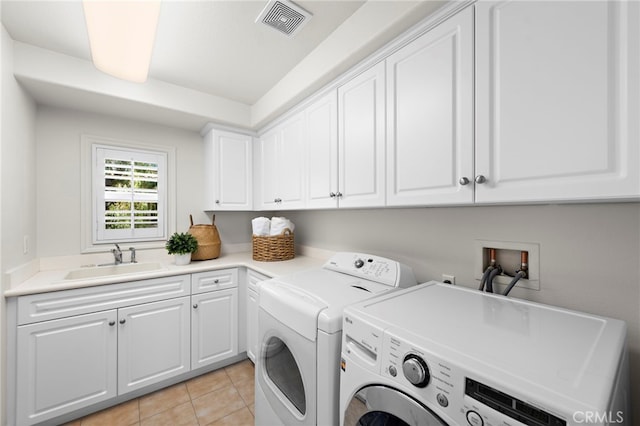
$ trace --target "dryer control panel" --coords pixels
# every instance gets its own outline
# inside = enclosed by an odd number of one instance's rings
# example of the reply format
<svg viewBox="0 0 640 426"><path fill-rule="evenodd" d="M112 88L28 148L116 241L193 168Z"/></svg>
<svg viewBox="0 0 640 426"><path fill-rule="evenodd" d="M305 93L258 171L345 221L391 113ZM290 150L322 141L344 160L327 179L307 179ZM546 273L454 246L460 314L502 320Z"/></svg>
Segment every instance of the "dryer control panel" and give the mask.
<svg viewBox="0 0 640 426"><path fill-rule="evenodd" d="M336 254L324 264L324 268L337 272L346 274L387 285L393 287L409 287L417 284L417 281L411 269L411 268L396 261L386 258L369 254L350 252L341 252Z"/></svg>

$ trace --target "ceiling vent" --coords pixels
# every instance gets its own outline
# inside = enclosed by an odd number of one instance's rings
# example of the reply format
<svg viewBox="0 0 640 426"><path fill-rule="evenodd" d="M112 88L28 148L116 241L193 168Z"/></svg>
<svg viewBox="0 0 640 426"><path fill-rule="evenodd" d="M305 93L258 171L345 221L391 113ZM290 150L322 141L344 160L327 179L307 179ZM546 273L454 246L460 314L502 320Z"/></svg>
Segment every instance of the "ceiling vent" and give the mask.
<svg viewBox="0 0 640 426"><path fill-rule="evenodd" d="M310 13L288 0L270 0L260 14L256 19L256 23L260 22L290 37L294 36L312 17Z"/></svg>

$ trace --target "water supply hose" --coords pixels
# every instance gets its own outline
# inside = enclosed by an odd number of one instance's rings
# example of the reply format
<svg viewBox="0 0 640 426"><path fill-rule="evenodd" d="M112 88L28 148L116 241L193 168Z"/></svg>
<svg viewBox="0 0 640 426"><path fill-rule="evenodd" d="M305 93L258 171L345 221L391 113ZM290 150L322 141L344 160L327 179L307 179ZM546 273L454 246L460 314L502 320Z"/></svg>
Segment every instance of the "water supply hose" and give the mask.
<svg viewBox="0 0 640 426"><path fill-rule="evenodd" d="M503 293L506 297L520 279L526 277L526 274L527 275L525 271L519 270L516 274Z"/></svg>
<svg viewBox="0 0 640 426"><path fill-rule="evenodd" d="M493 293L493 281L496 276L501 274L503 272L502 267L498 266L490 272L486 285L486 291L490 293Z"/></svg>
<svg viewBox="0 0 640 426"><path fill-rule="evenodd" d="M496 264L496 249L490 247L489 252L490 263L489 265L483 274L479 287L479 291L484 291L485 285L490 274L493 269L494 271Z"/></svg>

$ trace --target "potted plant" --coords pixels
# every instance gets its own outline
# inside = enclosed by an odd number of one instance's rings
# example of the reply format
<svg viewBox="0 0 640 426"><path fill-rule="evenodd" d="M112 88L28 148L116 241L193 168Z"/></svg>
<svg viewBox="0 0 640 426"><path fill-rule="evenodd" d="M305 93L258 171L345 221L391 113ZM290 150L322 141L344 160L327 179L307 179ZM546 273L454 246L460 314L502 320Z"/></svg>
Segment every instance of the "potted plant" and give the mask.
<svg viewBox="0 0 640 426"><path fill-rule="evenodd" d="M176 232L170 237L165 246L169 254L175 254L175 265L185 265L190 263L191 259L191 254L197 250L198 246L198 241L194 236L188 233L178 233Z"/></svg>

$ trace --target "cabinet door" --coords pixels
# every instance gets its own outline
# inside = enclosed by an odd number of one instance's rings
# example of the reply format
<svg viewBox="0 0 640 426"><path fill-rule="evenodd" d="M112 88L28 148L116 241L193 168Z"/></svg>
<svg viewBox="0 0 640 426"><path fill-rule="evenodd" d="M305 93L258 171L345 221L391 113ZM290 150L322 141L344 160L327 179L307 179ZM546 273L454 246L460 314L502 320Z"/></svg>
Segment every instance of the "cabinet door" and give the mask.
<svg viewBox="0 0 640 426"><path fill-rule="evenodd" d="M377 207L385 205L385 93L384 84L385 64L381 62L338 88L339 136L339 207Z"/></svg>
<svg viewBox="0 0 640 426"><path fill-rule="evenodd" d="M303 170L304 160L303 156L304 128L304 115L301 113L290 118L281 125L278 158L278 199L280 200L276 207L279 209L292 209L299 208L304 206L303 184Z"/></svg>
<svg viewBox="0 0 640 426"><path fill-rule="evenodd" d="M246 340L247 356L255 363L256 356L258 348L258 309L259 307L258 290L259 282L267 280L271 277L259 273L249 269L247 272L248 281L247 286L246 319L246 325L247 329L246 334Z"/></svg>
<svg viewBox="0 0 640 426"><path fill-rule="evenodd" d="M17 338L17 424L24 425L38 423L116 396L117 344L116 310L107 311L36 323L18 327Z"/></svg>
<svg viewBox="0 0 640 426"><path fill-rule="evenodd" d="M252 200L252 138L246 135L223 131L213 129L205 137L205 185L206 191L205 198L205 210L251 210L253 205Z"/></svg>
<svg viewBox="0 0 640 426"><path fill-rule="evenodd" d="M163 380L190 371L190 297L182 297L174 299L123 308L118 310L118 393L122 394Z"/></svg>
<svg viewBox="0 0 640 426"><path fill-rule="evenodd" d="M255 365L256 359L256 355L258 351L258 311L259 307L258 300L258 292L248 290L247 293L247 345L246 343L248 357Z"/></svg>
<svg viewBox="0 0 640 426"><path fill-rule="evenodd" d="M457 204L473 203L473 133L473 8L467 8L387 58L387 204L392 206L409 205Z"/></svg>
<svg viewBox="0 0 640 426"><path fill-rule="evenodd" d="M310 208L337 208L337 199L335 195L338 191L338 144L337 115L337 93L333 90L331 93L320 99L305 109L306 179L306 206Z"/></svg>
<svg viewBox="0 0 640 426"><path fill-rule="evenodd" d="M262 136L258 142L259 174L259 178L256 182L256 187L259 191L258 195L260 208L264 210L276 209L278 194L278 163L279 159L278 152L278 147L280 138L278 129L273 129Z"/></svg>
<svg viewBox="0 0 640 426"><path fill-rule="evenodd" d="M262 210L280 210L300 208L304 206L303 186L303 145L304 115L300 113L289 118L264 134L258 142L259 172L256 186L260 188L259 203Z"/></svg>
<svg viewBox="0 0 640 426"><path fill-rule="evenodd" d="M191 300L192 304L192 357L191 362L193 370L228 358L237 355L238 351L238 292L237 288L193 295Z"/></svg>
<svg viewBox="0 0 640 426"><path fill-rule="evenodd" d="M636 197L640 194L639 105L639 3L635 1L582 1L576 2L486 1L476 3L477 118L476 173L485 177L486 183L476 185L476 202L540 201L606 199Z"/></svg>

